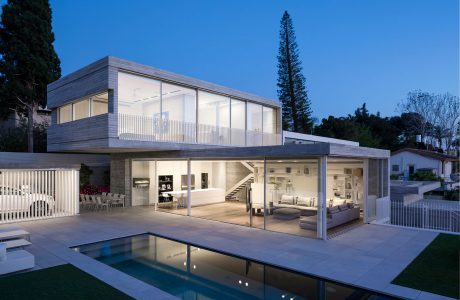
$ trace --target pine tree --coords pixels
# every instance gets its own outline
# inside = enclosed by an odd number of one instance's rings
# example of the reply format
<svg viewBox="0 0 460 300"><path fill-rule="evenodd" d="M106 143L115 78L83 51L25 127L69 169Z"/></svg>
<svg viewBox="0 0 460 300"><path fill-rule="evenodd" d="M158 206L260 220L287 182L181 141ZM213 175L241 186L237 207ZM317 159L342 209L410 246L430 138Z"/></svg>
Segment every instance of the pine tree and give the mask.
<svg viewBox="0 0 460 300"><path fill-rule="evenodd" d="M281 20L280 41L278 59L278 95L279 99L282 104L283 114L283 129L285 130L303 133L311 133L313 124L311 116L311 104L309 99L305 83L305 78L302 74L302 69L301 62L299 58L299 51L291 18L287 11L285 11Z"/></svg>
<svg viewBox="0 0 460 300"><path fill-rule="evenodd" d="M0 24L0 101L1 113L4 117L14 111L22 117L27 117L28 152L33 152L33 133L34 123L33 114L39 106L46 106L46 98L47 84L58 79L61 74L59 59L53 47L54 37L51 24L52 16L49 0L9 0L2 8L2 14Z"/></svg>

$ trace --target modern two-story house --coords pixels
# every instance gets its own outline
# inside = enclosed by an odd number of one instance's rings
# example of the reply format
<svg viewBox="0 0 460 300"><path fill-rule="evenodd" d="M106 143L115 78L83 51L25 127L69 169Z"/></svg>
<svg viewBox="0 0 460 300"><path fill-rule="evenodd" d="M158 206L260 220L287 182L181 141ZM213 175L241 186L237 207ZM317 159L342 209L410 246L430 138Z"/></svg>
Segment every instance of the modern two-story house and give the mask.
<svg viewBox="0 0 460 300"><path fill-rule="evenodd" d="M312 139L305 143L305 135L289 134L290 144L286 144L281 127L281 108L279 102L229 88L113 57L105 57L48 85L48 108L52 110L52 119L48 134L48 152L108 153L111 159L110 187L112 192L126 194L128 206L150 206L161 212L208 219L298 235L325 239L345 227L388 217L389 165L390 151L361 147L357 144L330 139Z"/></svg>

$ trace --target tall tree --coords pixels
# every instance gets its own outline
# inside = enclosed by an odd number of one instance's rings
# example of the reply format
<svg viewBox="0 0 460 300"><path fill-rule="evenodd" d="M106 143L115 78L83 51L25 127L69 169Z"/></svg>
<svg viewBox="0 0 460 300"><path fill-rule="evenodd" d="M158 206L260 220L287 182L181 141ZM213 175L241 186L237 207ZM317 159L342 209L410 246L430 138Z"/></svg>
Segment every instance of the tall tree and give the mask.
<svg viewBox="0 0 460 300"><path fill-rule="evenodd" d="M311 116L312 113L310 100L309 100L305 83L305 78L302 74L302 69L301 62L299 58L299 49L297 43L291 17L287 11L285 11L281 20L280 39L278 58L278 97L282 104L283 114L283 129L285 130L303 133L311 133L313 124Z"/></svg>
<svg viewBox="0 0 460 300"><path fill-rule="evenodd" d="M2 14L0 24L0 102L1 112L4 116L14 111L22 117L27 117L27 129L28 151L33 152L33 144L34 113L39 106L46 106L46 92L47 84L58 79L61 75L60 62L52 44L55 40L52 28L52 13L48 0L9 0L2 8Z"/></svg>

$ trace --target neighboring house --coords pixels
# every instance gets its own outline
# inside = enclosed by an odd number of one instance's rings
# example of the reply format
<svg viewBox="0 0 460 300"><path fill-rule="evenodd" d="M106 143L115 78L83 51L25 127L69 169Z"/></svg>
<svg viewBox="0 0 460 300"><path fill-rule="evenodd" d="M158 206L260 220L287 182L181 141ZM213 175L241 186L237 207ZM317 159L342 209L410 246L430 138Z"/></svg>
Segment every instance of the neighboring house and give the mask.
<svg viewBox="0 0 460 300"><path fill-rule="evenodd" d="M110 155L111 164L110 177L110 192L126 195L126 206L153 206L157 211L203 218L286 233L325 239L346 226L385 218L381 205L389 202L389 151L362 147L354 142L283 132L281 128L281 106L279 102L207 82L113 57L105 57L48 85L48 106L52 111L52 119L48 134L48 152L106 153Z"/></svg>
<svg viewBox="0 0 460 300"><path fill-rule="evenodd" d="M411 174L421 170L433 172L436 175L448 181L452 181L451 176L452 173L456 173L459 171L455 169L456 161L458 165L458 157L437 152L419 149L406 148L392 152L391 157L391 175L399 175L406 179L408 179Z"/></svg>

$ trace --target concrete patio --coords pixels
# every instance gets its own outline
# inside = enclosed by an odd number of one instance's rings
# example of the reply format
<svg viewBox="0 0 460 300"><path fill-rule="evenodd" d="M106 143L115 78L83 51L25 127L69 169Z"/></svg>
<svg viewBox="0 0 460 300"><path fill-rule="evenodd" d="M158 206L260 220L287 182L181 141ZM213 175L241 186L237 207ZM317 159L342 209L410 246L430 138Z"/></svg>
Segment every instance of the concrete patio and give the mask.
<svg viewBox="0 0 460 300"><path fill-rule="evenodd" d="M133 297L140 299L168 299L173 297L143 282L69 249L72 246L142 233L150 232L221 251L276 265L352 285L410 299L449 299L444 297L408 288L397 286L390 283L434 238L437 234L432 232L376 225L367 225L361 226L329 241L325 241L266 231L236 225L157 212L150 208L134 208L115 210L110 212L86 213L76 216L3 225L0 228L23 228L30 232L33 245L26 249L35 255L37 268L44 268L66 263L70 263Z"/></svg>

